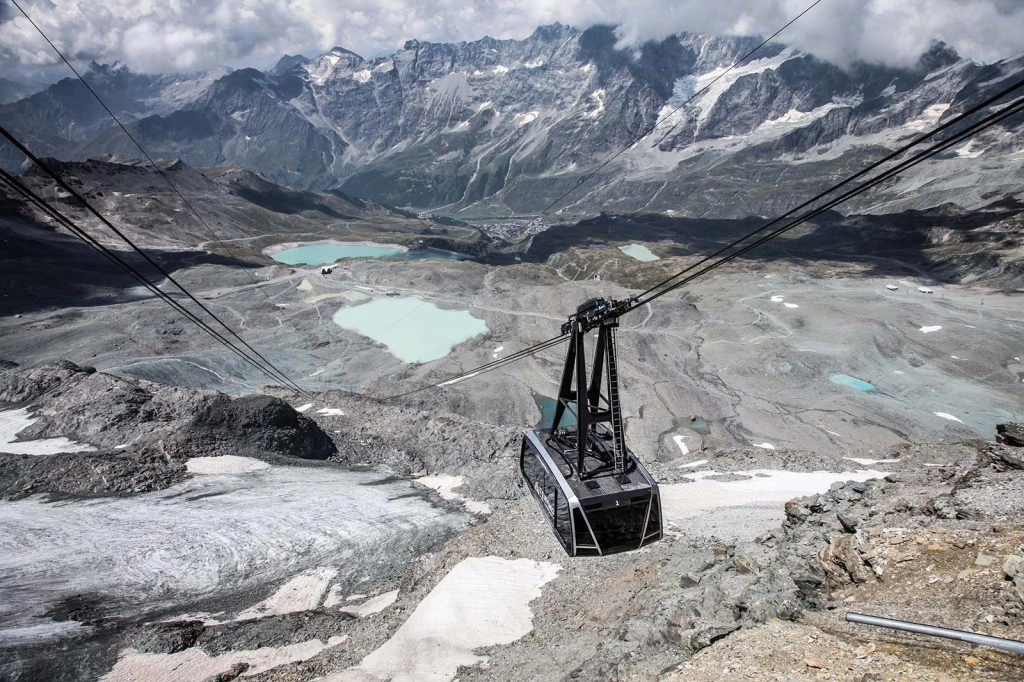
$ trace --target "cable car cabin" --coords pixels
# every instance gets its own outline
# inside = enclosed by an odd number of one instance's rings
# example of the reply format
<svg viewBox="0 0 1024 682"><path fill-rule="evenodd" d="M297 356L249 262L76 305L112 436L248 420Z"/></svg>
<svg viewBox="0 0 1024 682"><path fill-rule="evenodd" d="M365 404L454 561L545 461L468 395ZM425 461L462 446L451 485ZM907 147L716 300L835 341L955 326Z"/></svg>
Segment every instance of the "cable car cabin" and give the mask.
<svg viewBox="0 0 1024 682"><path fill-rule="evenodd" d="M657 482L626 446L619 397L614 333L619 315L629 311L634 300L591 299L581 304L561 329L571 336L551 427L526 431L522 442L520 466L523 479L568 555L601 555L637 549L662 538L662 516ZM598 329L589 384L584 339L591 329ZM561 426L569 411L575 414L577 423Z"/></svg>
<svg viewBox="0 0 1024 682"><path fill-rule="evenodd" d="M529 489L565 551L571 556L596 556L637 549L662 538L661 506L657 483L630 450L626 450L626 466L621 474L611 469L599 470L609 454L612 433L600 427L591 433L589 463L598 471L581 481L575 470L576 445L565 440L553 438L549 429L527 430L523 439L520 460L521 473Z"/></svg>

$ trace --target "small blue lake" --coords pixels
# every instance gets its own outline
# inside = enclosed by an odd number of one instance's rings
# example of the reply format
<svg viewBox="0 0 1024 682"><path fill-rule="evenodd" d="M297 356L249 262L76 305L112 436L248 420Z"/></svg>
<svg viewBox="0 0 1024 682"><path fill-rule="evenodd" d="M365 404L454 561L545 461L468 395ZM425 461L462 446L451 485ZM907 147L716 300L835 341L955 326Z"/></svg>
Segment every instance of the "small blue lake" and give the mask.
<svg viewBox="0 0 1024 682"><path fill-rule="evenodd" d="M326 242L291 247L269 255L275 260L288 265L325 265L349 258L366 258L399 257L409 260L419 260L433 258L456 260L466 257L460 254L434 249L409 250L398 245L381 245L362 243Z"/></svg>
<svg viewBox="0 0 1024 682"><path fill-rule="evenodd" d="M649 250L646 246L638 244L629 244L631 245L621 246L618 248L624 253L637 261L646 262L652 262L660 259L659 257Z"/></svg>
<svg viewBox="0 0 1024 682"><path fill-rule="evenodd" d="M835 374L830 376L830 380L834 383L847 386L863 392L869 392L877 389L873 384L845 374Z"/></svg>
<svg viewBox="0 0 1024 682"><path fill-rule="evenodd" d="M416 297L379 298L370 302L343 308L334 314L333 321L341 327L355 331L385 345L391 354L406 363L425 363L445 356L458 344L488 331L486 323L466 311L441 309L432 303Z"/></svg>

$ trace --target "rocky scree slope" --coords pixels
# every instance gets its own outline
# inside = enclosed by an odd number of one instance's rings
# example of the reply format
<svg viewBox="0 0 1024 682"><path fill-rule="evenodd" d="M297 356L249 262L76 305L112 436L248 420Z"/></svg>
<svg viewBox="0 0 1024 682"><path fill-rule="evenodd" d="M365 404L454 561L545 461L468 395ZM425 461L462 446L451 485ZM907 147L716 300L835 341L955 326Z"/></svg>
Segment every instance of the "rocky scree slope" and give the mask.
<svg viewBox="0 0 1024 682"><path fill-rule="evenodd" d="M338 447L312 420L298 413L281 399L260 394L232 399L219 393L158 385L144 381L119 379L66 361L21 371L11 369L0 375L0 404L8 408L27 408L35 422L19 434L20 441L63 436L94 447L94 451L47 455L0 454L0 497L11 499L38 493L84 496L138 493L165 488L187 476L185 462L192 457L231 454L285 464L299 460L325 460L335 455Z"/></svg>
<svg viewBox="0 0 1024 682"><path fill-rule="evenodd" d="M470 493L479 497L513 499L522 495L512 456L518 445L519 430L485 425L454 415L428 413L340 392L321 393L316 400L333 405L335 414L317 415L316 421L290 407L297 397L287 394L288 402L272 393L231 398L214 391L189 389L112 376L65 361L24 369L12 364L0 374L0 405L6 410L26 408L34 423L18 434L18 441L62 437L94 447L92 451L41 456L0 453L0 497L11 499L37 493L64 495L130 494L165 488L187 476L184 463L190 458L229 455L250 457L278 464L316 465L317 461L389 469L402 476L441 472L459 473L468 479Z"/></svg>
<svg viewBox="0 0 1024 682"><path fill-rule="evenodd" d="M582 176L646 131L658 129L615 161L569 203L569 212L592 213L591 206L735 217L776 214L894 146L1007 86L1024 71L1024 57L982 66L964 59L939 42L911 69L857 63L846 70L776 42L677 112L680 105L760 41L752 37L719 37L685 33L642 45L637 51L617 49L614 27L600 25L583 31L555 23L539 28L527 39L439 43L411 40L396 53L367 60L339 46L312 59L287 57L272 71L243 69L226 74L148 77L117 67L94 66L88 77L127 119L134 133L150 152L201 166L240 164L291 186L322 189L340 184L346 191L391 205L463 211L462 215L506 215L536 211L577 183ZM894 210L932 206L948 201L974 206L984 193L997 196L1020 184L1020 170L1011 155L1020 148L1019 115L955 151L907 180L869 200ZM67 79L38 94L0 108L0 115L43 153L70 159L98 153L137 154L126 137L99 117L80 84ZM5 151L4 166L22 162Z"/></svg>

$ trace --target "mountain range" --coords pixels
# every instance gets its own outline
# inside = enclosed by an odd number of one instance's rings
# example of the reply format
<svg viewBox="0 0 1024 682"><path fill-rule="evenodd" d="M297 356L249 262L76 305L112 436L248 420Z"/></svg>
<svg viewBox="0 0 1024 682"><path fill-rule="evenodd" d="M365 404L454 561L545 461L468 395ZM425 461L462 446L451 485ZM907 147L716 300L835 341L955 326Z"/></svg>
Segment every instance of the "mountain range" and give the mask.
<svg viewBox="0 0 1024 682"><path fill-rule="evenodd" d="M340 47L311 59L287 54L270 70L243 69L157 76L134 73L125 66L92 64L86 77L152 156L179 158L194 166L240 165L293 188L320 190L336 188L377 202L469 218L537 213L595 171L598 175L553 207L569 216L594 215L598 210L655 212L696 217L738 217L776 214L906 141L1009 85L1024 72L1024 55L987 65L962 59L948 46L936 42L913 69L862 63L842 68L780 43L770 43L733 70L728 67L758 44L758 38L683 33L630 50L619 50L613 26L582 29L557 24L541 27L526 39L441 43L410 41L394 54L368 59ZM859 212L890 212L956 203L968 209L1017 192L1024 178L1019 114L853 205ZM138 151L78 80L65 79L34 95L0 106L0 120L39 154L74 160L101 154L138 156ZM0 164L16 168L23 160L5 145Z"/></svg>

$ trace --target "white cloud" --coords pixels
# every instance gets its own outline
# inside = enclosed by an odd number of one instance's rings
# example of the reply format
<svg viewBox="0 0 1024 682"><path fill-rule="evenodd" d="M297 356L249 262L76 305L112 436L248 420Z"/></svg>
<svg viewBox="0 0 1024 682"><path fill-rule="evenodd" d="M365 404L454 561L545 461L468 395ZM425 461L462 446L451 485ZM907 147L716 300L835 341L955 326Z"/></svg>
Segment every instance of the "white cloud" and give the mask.
<svg viewBox="0 0 1024 682"><path fill-rule="evenodd" d="M394 51L410 38L435 41L475 40L483 36L523 38L541 24L559 21L584 28L595 23L618 23L621 47L685 30L712 33L769 34L807 6L811 0L675 0L503 0L382 0L357 5L326 0L106 0L102 3L82 0L20 0L48 35L72 58L125 63L138 71L159 72L207 68L218 64L266 66L286 52L314 55L339 44L367 57ZM911 64L935 37L947 41L963 55L982 61L992 61L1019 52L1024 21L1024 4L1018 0L866 0L862 2L823 0L779 39L844 65L854 59ZM0 3L0 69L9 77L56 61L49 48L11 5Z"/></svg>

